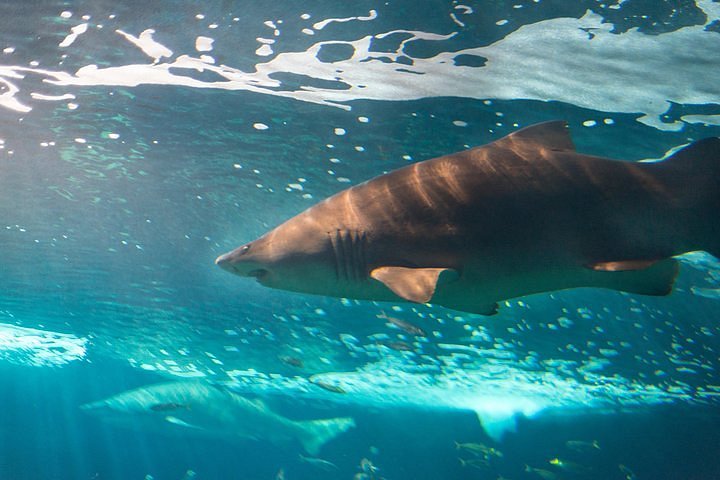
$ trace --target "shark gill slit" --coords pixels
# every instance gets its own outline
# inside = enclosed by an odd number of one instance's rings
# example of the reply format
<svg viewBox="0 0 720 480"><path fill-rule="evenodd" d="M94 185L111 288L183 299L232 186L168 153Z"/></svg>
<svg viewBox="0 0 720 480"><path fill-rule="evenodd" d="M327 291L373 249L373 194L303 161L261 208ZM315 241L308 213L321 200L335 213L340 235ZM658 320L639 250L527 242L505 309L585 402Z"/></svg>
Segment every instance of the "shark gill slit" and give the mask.
<svg viewBox="0 0 720 480"><path fill-rule="evenodd" d="M353 279L358 282L362 281L366 277L364 255L364 246L365 234L357 231L347 232L351 243L353 255L352 255Z"/></svg>
<svg viewBox="0 0 720 480"><path fill-rule="evenodd" d="M341 231L336 229L334 236L333 234L329 234L330 239L333 249L336 279L339 280L345 275L344 266L344 260L342 240Z"/></svg>
<svg viewBox="0 0 720 480"><path fill-rule="evenodd" d="M346 255L345 258L345 262L347 277L347 281L353 281L355 278L355 274L354 249L352 233L348 231L342 231L343 241L345 246L344 251Z"/></svg>
<svg viewBox="0 0 720 480"><path fill-rule="evenodd" d="M330 235L331 244L333 248L336 279L348 281L361 281L367 277L367 265L365 252L367 239L365 234L357 231L350 231L337 229L334 236Z"/></svg>

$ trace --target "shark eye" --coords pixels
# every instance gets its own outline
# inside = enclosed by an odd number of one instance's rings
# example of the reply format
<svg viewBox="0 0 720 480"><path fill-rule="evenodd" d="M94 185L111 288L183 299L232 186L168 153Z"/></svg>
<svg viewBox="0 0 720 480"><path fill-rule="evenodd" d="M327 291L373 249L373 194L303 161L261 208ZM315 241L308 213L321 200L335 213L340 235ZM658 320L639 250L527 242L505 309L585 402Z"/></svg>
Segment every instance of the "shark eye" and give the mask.
<svg viewBox="0 0 720 480"><path fill-rule="evenodd" d="M247 253L250 249L251 245L249 243L248 245L244 245L241 249L240 248L239 255L243 255Z"/></svg>

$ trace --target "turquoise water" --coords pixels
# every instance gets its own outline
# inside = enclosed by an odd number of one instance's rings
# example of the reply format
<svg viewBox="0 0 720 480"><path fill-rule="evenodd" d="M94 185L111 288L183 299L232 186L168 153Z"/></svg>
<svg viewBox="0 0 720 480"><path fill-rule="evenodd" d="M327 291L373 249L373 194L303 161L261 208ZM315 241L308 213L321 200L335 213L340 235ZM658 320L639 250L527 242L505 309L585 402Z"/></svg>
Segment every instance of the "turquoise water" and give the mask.
<svg viewBox="0 0 720 480"><path fill-rule="evenodd" d="M335 192L400 166L493 141L521 127L555 118L567 120L579 152L627 160L658 158L677 145L720 134L719 38L720 3L709 1L539 2L211 2L8 2L0 5L0 354L0 478L15 479L404 479L720 479L718 397L720 264L704 252L684 256L675 291L668 297L653 298L582 288L510 300L491 318L429 306L334 299L271 290L218 269L213 260ZM81 405L161 382L209 381L293 420L352 416L357 426L329 441L316 455L336 468L301 460L309 455L297 441L272 442L270 433L252 441L173 422L201 409L195 404L157 399L150 410L167 421L152 429L136 414L117 424L82 410ZM411 336L381 317L396 317L424 329L426 337ZM482 444L503 456L459 449L454 442ZM224 420L229 432L242 428Z"/></svg>

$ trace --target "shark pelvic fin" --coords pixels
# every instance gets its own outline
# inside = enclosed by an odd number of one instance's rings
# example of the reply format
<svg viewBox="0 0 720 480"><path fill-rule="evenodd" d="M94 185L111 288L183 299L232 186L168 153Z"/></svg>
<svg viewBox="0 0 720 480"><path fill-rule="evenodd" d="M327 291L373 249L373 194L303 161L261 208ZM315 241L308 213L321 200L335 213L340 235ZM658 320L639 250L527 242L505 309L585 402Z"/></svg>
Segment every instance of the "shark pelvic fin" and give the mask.
<svg viewBox="0 0 720 480"><path fill-rule="evenodd" d="M588 265L592 270L601 271L606 271L610 272L619 271L642 270L650 267L654 264L658 262L658 260L625 260L623 261L599 262Z"/></svg>
<svg viewBox="0 0 720 480"><path fill-rule="evenodd" d="M385 284L393 293L406 300L418 303L426 303L430 301L435 292L437 285L441 285L457 279L459 275L457 271L449 268L416 268L384 266L374 269L371 273L371 277Z"/></svg>
<svg viewBox="0 0 720 480"><path fill-rule="evenodd" d="M296 422L298 429L298 439L307 453L314 456L318 454L323 445L342 433L355 426L355 420L351 417L336 418L317 420L309 420Z"/></svg>
<svg viewBox="0 0 720 480"><path fill-rule="evenodd" d="M201 429L201 427L188 423L174 416L166 416L165 419L168 422L172 424L188 428L197 429Z"/></svg>
<svg viewBox="0 0 720 480"><path fill-rule="evenodd" d="M668 295L672 290L673 285L679 271L679 264L677 260L670 258L652 262L644 268L624 269L611 270L607 269L586 270L591 276L588 286L593 286L646 295L661 296Z"/></svg>

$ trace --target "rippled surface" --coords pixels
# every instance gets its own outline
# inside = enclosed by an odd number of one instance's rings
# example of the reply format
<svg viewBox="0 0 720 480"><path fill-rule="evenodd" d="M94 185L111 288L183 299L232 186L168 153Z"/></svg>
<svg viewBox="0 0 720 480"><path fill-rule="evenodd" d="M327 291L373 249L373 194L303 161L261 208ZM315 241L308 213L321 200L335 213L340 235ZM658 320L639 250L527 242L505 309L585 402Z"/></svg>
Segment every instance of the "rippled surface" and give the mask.
<svg viewBox="0 0 720 480"><path fill-rule="evenodd" d="M555 443L600 436L598 424L664 418L665 412L691 425L717 425L719 268L714 258L701 253L686 255L674 294L653 299L587 288L508 301L494 318L467 315L440 308L349 301L272 291L216 268L213 259L335 192L394 168L494 140L522 126L555 118L567 119L580 152L628 160L662 157L671 147L720 133L720 86L717 82L720 10L718 2L476 2L365 2L303 4L293 2L190 4L135 2L11 3L0 6L0 352L6 384L19 386L4 401L12 407L20 397L37 399L34 411L70 411L71 420L49 422L47 429L75 428L76 448L63 451L49 434L45 451L13 443L13 426L7 430L0 472L11 478L38 478L21 452L43 459L52 478L181 478L187 468L197 470L199 478L232 478L203 464L202 455L186 465L169 458L160 445L177 441L154 437L140 443L136 471L85 458L108 459L107 451L87 449L87 438L109 437L108 452L117 433L74 414L77 404L164 379L198 377L229 383L238 392L328 408L336 414L418 414L428 425L417 434L436 441L403 449L402 430L419 426L358 418L359 428L334 442L326 454L341 466L340 474L320 473L298 462L294 453L248 442L243 449L273 450L255 463L242 464L243 478L272 478L282 468L288 478L352 478L362 457L372 455L386 478L540 478L539 467L560 478L629 478L620 463L640 478L667 478L684 469L705 478L720 467L696 449L661 462L622 457L618 445L630 440L607 433L601 459L583 452L577 460L593 469L573 472L549 462L559 450L532 456L546 429L577 427ZM458 462L453 440L483 441L514 452L484 468ZM464 416L464 429L444 430L435 423L449 412L476 412L485 428ZM653 428L641 428L649 449L661 437L663 452L685 451ZM383 314L420 326L428 337L415 337L394 326ZM225 443L196 443L193 452L209 448L231 457ZM18 378L26 375L43 381L32 388ZM384 441L388 446L373 455L368 449ZM39 433L29 428L29 445Z"/></svg>

